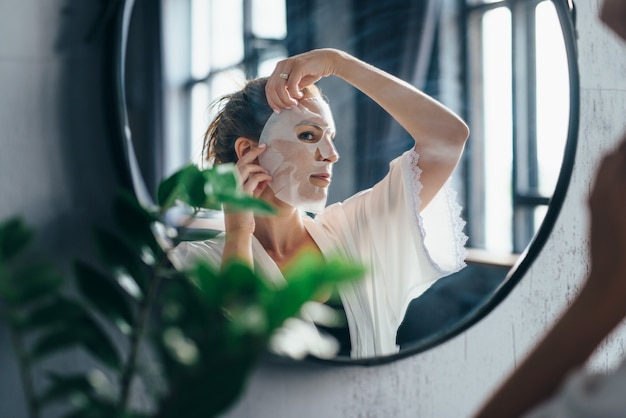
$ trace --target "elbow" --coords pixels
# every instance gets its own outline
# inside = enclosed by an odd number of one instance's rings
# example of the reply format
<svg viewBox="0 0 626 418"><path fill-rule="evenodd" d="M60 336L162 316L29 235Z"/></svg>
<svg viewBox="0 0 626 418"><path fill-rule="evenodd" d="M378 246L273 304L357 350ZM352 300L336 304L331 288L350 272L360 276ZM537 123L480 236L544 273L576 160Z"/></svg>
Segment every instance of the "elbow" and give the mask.
<svg viewBox="0 0 626 418"><path fill-rule="evenodd" d="M468 139L470 134L470 130L468 126L465 122L460 119L458 119L454 125L454 126L450 133L449 138L457 144L463 146Z"/></svg>

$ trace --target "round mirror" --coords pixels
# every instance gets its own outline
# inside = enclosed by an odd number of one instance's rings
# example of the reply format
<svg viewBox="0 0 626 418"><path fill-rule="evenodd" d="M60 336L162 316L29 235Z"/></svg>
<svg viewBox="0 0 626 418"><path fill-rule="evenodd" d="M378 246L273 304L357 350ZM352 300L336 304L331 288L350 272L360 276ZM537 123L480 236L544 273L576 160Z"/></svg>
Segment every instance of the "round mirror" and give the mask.
<svg viewBox="0 0 626 418"><path fill-rule="evenodd" d="M278 60L316 47L340 48L413 84L460 115L470 127L471 134L458 167L451 179L464 218L468 252L467 266L459 272L442 278L411 302L396 335L399 352L380 357L352 359L345 352L328 361L343 364L379 364L429 349L455 336L488 314L520 280L543 246L553 226L567 190L575 153L578 122L578 75L573 4L565 0L435 0L353 1L166 0L156 3L145 0L126 0L120 12L121 33L116 64L120 128L124 170L140 200L149 205L159 180L188 162L200 162L203 135L212 117L210 106L213 100L236 89L246 79L269 74ZM340 201L378 182L387 171L389 162L411 146L411 139L374 104L345 83L329 77L318 84L329 98L338 129L337 147L342 159L336 168L328 203ZM221 215L209 212L196 224L198 228L221 229ZM349 329L327 331L341 339Z"/></svg>

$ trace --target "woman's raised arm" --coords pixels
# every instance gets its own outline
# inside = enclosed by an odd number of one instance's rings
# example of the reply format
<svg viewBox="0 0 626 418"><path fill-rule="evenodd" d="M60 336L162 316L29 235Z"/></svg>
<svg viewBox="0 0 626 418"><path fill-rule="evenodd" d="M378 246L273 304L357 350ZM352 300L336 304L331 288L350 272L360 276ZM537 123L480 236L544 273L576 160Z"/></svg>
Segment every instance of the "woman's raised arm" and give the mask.
<svg viewBox="0 0 626 418"><path fill-rule="evenodd" d="M446 107L408 83L344 52L334 49L318 49L288 58L279 63L267 82L266 91L269 104L275 111L295 105L300 97L302 88L330 75L338 76L368 96L389 113L415 140L415 148L420 156L419 165L422 170L421 181L423 185L422 200L424 206L432 199L447 180L457 164L469 134L468 126L456 115Z"/></svg>

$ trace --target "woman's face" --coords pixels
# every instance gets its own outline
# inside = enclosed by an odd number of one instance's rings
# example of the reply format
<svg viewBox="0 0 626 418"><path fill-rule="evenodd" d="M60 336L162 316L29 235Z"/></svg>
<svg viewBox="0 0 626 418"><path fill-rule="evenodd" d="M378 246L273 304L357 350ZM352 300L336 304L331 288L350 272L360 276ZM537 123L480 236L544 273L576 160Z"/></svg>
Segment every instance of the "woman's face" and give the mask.
<svg viewBox="0 0 626 418"><path fill-rule="evenodd" d="M270 116L261 134L259 142L267 144L268 149L259 156L259 164L266 169L273 178L269 185L277 198L293 206L309 212L318 213L324 208L327 197L327 189L330 184L332 175L332 165L338 160L339 156L334 146L335 126L329 106L320 97L302 99L299 105Z"/></svg>

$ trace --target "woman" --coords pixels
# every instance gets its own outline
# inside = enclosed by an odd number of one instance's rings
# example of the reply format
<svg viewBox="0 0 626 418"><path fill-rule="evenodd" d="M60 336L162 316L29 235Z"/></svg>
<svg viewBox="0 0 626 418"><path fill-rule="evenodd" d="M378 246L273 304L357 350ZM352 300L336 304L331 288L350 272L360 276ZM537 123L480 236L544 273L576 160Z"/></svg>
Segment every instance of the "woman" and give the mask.
<svg viewBox="0 0 626 418"><path fill-rule="evenodd" d="M225 105L207 131L205 142L207 158L216 163L236 162L244 191L268 202L278 209L277 216L259 217L249 212L231 212L225 207L225 233L213 240L182 245L179 252L184 257L207 257L217 265L233 258L245 261L266 277L281 280L283 270L301 250L315 251L323 255L338 254L366 266L368 273L363 280L343 286L339 291L350 329L351 357L358 358L392 354L398 350L395 342L396 334L410 300L418 296L437 279L463 267L465 237L461 231L463 223L458 216L460 209L454 201L454 195L445 185L458 162L468 135L468 127L447 108L403 81L341 51L333 49L318 49L280 61L270 77L249 82L243 90L226 98ZM389 174L371 189L361 192L347 200L324 208L333 165L340 158L333 144L335 128L330 109L313 83L327 76L339 77L370 97L400 123L415 140L415 147L391 163ZM314 219L303 214L303 210L317 214Z"/></svg>

